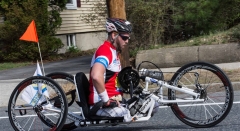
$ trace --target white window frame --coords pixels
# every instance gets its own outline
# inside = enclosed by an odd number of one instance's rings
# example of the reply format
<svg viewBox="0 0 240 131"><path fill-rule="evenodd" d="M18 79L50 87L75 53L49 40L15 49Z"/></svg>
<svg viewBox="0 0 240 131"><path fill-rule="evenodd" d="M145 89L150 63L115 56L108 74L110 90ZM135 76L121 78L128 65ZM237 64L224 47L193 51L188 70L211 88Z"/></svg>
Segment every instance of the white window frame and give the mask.
<svg viewBox="0 0 240 131"><path fill-rule="evenodd" d="M68 49L70 47L76 47L76 38L75 34L68 34L67 37L67 45Z"/></svg>
<svg viewBox="0 0 240 131"><path fill-rule="evenodd" d="M0 16L0 23L4 23L4 17L2 16Z"/></svg>
<svg viewBox="0 0 240 131"><path fill-rule="evenodd" d="M72 3L67 3L66 6L67 9L77 9L77 0L72 0Z"/></svg>

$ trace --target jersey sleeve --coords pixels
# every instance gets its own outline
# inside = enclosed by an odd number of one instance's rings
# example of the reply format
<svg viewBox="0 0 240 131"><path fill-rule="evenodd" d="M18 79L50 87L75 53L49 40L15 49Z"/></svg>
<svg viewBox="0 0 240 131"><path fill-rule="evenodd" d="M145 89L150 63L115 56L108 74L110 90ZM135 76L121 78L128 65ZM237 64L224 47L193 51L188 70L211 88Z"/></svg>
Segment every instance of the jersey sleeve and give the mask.
<svg viewBox="0 0 240 131"><path fill-rule="evenodd" d="M94 63L99 63L103 65L104 65L105 69L106 68L112 63L110 63L112 60L112 53L110 49L110 47L106 46L100 46L96 52L95 55L95 59Z"/></svg>

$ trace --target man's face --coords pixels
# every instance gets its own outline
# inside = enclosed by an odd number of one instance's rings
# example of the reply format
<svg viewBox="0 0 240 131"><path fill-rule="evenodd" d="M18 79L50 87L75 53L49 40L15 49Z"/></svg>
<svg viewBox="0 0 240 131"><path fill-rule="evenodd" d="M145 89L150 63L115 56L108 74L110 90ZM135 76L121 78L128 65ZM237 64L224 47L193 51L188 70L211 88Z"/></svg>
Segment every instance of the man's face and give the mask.
<svg viewBox="0 0 240 131"><path fill-rule="evenodd" d="M117 44L117 48L121 53L122 48L123 50L125 46L125 44L126 46L129 41L130 37L128 33L119 33L116 43Z"/></svg>

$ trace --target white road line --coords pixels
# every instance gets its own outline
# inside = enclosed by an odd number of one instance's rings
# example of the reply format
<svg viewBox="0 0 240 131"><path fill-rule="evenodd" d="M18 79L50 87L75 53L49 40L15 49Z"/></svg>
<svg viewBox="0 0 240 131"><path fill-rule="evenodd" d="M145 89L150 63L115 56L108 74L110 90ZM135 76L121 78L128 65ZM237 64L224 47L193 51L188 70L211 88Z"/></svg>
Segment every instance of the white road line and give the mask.
<svg viewBox="0 0 240 131"><path fill-rule="evenodd" d="M191 104L179 105L180 107L189 106L195 106L208 105L214 105L225 104L223 103L208 103L204 104ZM237 102L233 102L233 104L239 104L240 102L240 101L235 101ZM169 106L161 106L158 108L166 108Z"/></svg>
<svg viewBox="0 0 240 131"><path fill-rule="evenodd" d="M2 116L4 117L0 117L0 121L2 119L7 119L10 117L6 116ZM25 116L17 116L19 117L23 117L34 116L38 116L36 115L27 115ZM240 101L235 101L237 102L233 102L233 104L239 104L240 102ZM161 106L158 108L166 108L170 106L168 106ZM211 105L212 105L215 104L213 105L218 104L224 104L222 103L212 103ZM180 105L183 106L192 106L192 104L188 104L190 105ZM198 105L209 105L211 104L195 104ZM80 112L72 112L75 113L82 113ZM45 114L48 115L55 115L53 114Z"/></svg>

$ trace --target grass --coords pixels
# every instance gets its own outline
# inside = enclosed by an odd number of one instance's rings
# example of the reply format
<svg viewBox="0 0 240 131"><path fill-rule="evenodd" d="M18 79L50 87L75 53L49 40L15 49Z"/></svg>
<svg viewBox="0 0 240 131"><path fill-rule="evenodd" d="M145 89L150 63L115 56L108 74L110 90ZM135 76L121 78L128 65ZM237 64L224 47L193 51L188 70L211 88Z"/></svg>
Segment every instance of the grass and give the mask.
<svg viewBox="0 0 240 131"><path fill-rule="evenodd" d="M33 64L30 62L15 62L17 63L11 62L3 62L5 63L0 63L0 71L3 70L5 70L15 68L21 67Z"/></svg>
<svg viewBox="0 0 240 131"><path fill-rule="evenodd" d="M240 24L230 29L225 31L221 31L210 33L207 35L200 36L198 37L192 38L186 41L183 41L169 45L158 45L153 48L167 48L182 47L191 46L208 45L219 44L234 43L232 42L238 43L240 40Z"/></svg>
<svg viewBox="0 0 240 131"><path fill-rule="evenodd" d="M219 33L207 35L198 37L197 38L193 38L189 40L181 42L179 42L178 44L170 45L165 46L167 47L178 47L191 46L208 45L219 44L223 44L227 43L231 41L229 36L228 33L224 32L217 32Z"/></svg>

